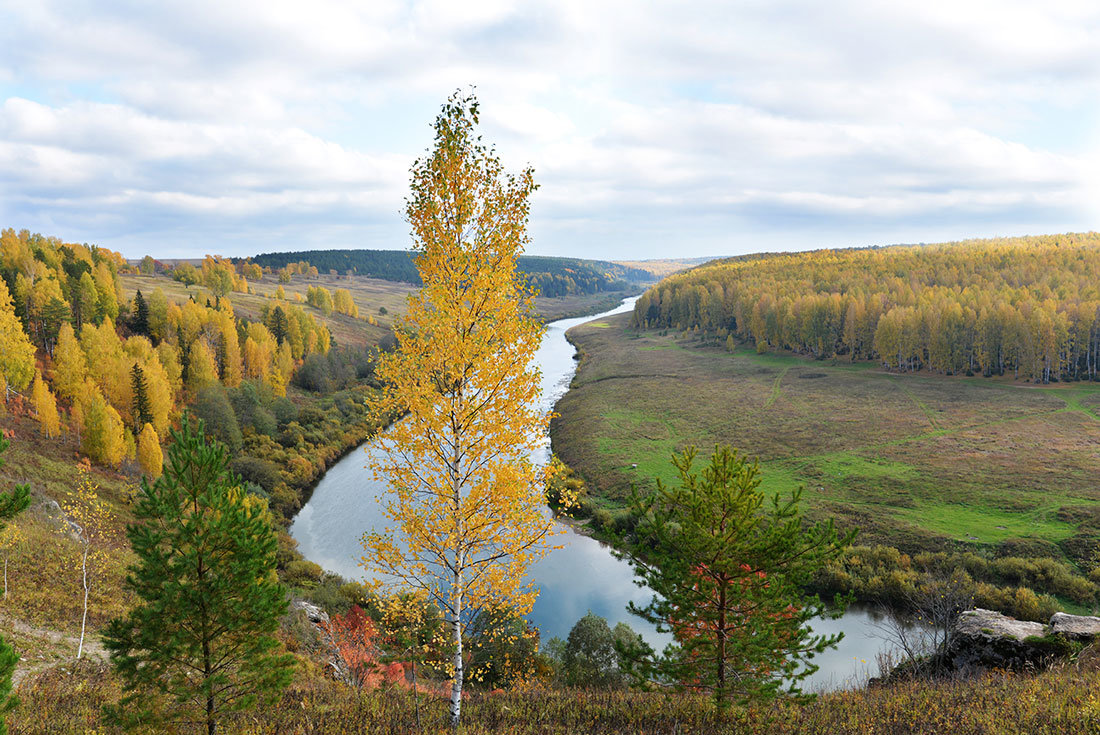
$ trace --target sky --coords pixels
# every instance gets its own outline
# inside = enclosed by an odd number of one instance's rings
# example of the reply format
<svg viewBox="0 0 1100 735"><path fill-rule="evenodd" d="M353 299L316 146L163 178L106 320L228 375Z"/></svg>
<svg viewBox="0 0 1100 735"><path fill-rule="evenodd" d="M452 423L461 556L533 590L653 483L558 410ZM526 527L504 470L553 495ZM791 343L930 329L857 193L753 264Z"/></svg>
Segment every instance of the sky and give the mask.
<svg viewBox="0 0 1100 735"><path fill-rule="evenodd" d="M681 257L1094 230L1100 226L1100 4L1093 0L758 0L670 2L578 0L286 1L0 0L0 225L97 244L134 256L192 257L322 248L408 248L410 241L402 213L411 163L431 145L433 119L451 92L474 88L481 103L481 131L510 171L533 165L540 188L532 201L529 253L614 259Z"/></svg>

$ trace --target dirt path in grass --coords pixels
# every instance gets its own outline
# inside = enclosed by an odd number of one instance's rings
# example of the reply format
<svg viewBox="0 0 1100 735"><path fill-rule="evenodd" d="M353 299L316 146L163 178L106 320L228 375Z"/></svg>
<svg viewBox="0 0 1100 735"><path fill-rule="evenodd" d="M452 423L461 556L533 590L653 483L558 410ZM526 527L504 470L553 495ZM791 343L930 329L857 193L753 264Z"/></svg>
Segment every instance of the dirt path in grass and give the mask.
<svg viewBox="0 0 1100 735"><path fill-rule="evenodd" d="M16 687L25 678L57 665L74 661L79 643L79 636L48 628L34 626L15 618L0 613L0 628L8 642L14 646L20 658L13 676L13 683ZM107 652L95 633L85 635L83 655L89 659L103 661L107 660Z"/></svg>

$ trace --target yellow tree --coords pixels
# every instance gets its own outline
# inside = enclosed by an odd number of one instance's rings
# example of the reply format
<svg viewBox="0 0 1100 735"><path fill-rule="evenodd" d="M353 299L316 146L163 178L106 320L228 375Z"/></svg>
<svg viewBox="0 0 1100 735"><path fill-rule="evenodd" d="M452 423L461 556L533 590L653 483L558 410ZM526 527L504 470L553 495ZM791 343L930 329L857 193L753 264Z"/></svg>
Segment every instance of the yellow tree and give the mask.
<svg viewBox="0 0 1100 735"><path fill-rule="evenodd" d="M212 353L203 340L196 340L191 346L189 353L189 365L188 386L192 393L196 394L208 385L218 382L219 376L216 363Z"/></svg>
<svg viewBox="0 0 1100 735"><path fill-rule="evenodd" d="M53 384L58 394L71 403L77 403L81 398L87 376L87 370L84 352L75 335L73 327L66 322L61 327L56 348L54 354L54 363Z"/></svg>
<svg viewBox="0 0 1100 735"><path fill-rule="evenodd" d="M1 392L5 386L11 386L18 390L25 388L31 381L35 373L35 350L24 330L22 324L15 313L10 294L5 283L0 278L0 385ZM6 399L6 391L2 397Z"/></svg>
<svg viewBox="0 0 1100 735"><path fill-rule="evenodd" d="M536 188L530 168L516 176L505 174L497 157L476 137L477 100L454 95L437 118L434 150L413 165L406 215L412 229L423 288L409 299L407 315L397 324L398 350L380 357L378 376L388 387L376 408L393 415L408 414L381 437L370 461L375 475L387 479L392 491L381 503L393 526L384 533L365 533L363 566L397 585L421 589L439 605L448 627L453 648L450 713L453 724L459 722L464 672L463 641L466 627L480 610L508 606L522 614L529 611L537 592L524 579L529 565L548 552L552 521L542 510L544 478L529 458L543 440L549 416L538 408L539 372L530 364L541 339L541 327L530 318L531 296L514 265L527 240L528 197Z"/></svg>
<svg viewBox="0 0 1100 735"><path fill-rule="evenodd" d="M98 464L119 467L126 454L125 430L123 422L117 411L108 403L89 379L87 386L89 396L81 410L83 424L82 451Z"/></svg>
<svg viewBox="0 0 1100 735"><path fill-rule="evenodd" d="M110 505L97 495L98 485L83 468L80 468L80 479L76 492L61 504L78 539L81 558L81 569L83 593L83 610L81 632L78 646L77 659L81 658L86 628L90 589L96 577L101 575L109 558L107 548L115 535L114 524L115 514Z"/></svg>
<svg viewBox="0 0 1100 735"><path fill-rule="evenodd" d="M43 435L50 439L60 435L60 420L54 395L50 391L40 372L36 371L34 381L32 385L32 401L35 407L36 417L40 425Z"/></svg>
<svg viewBox="0 0 1100 735"><path fill-rule="evenodd" d="M144 474L152 481L158 480L163 471L163 456L158 435L152 424L146 423L138 436L137 445L137 458Z"/></svg>

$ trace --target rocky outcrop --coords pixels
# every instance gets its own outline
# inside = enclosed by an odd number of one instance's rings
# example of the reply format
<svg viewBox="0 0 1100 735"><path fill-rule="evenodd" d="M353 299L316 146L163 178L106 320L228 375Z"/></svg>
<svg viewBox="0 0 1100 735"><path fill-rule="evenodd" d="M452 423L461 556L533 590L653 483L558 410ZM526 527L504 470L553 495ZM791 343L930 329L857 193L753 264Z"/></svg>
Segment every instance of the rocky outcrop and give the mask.
<svg viewBox="0 0 1100 735"><path fill-rule="evenodd" d="M1050 622L1051 634L1061 635L1069 639L1091 641L1100 635L1100 617L1084 616L1077 616L1059 612L1053 615Z"/></svg>
<svg viewBox="0 0 1100 735"><path fill-rule="evenodd" d="M322 609L304 600L294 598L289 605L289 615L302 617L311 627L316 637L319 653L324 662L325 673L335 680L352 685L356 683L348 665L332 637L329 614Z"/></svg>
<svg viewBox="0 0 1100 735"><path fill-rule="evenodd" d="M961 674L968 674L994 668L1019 669L1031 666L1043 666L1073 654L1100 634L1100 618L1069 615L1064 613L1056 613L1048 624L1018 620L990 610L976 609L963 612L955 624L952 637L943 659L948 669Z"/></svg>

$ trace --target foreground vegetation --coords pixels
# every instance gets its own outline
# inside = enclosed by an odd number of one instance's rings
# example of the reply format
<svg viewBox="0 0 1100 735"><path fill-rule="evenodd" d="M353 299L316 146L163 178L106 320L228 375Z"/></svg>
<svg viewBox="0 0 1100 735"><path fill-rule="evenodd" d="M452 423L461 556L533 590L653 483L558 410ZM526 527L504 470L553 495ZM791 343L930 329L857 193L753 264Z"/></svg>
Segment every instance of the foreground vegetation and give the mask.
<svg viewBox="0 0 1100 735"><path fill-rule="evenodd" d="M774 735L836 734L867 735L902 735L952 732L961 735L990 735L1094 733L1100 730L1100 702L1095 694L1100 677L1083 653L1080 663L1037 674L991 673L970 681L904 682L892 686L822 695L812 703L798 705L781 701L771 705L731 711L717 718L705 698L682 695L604 690L531 690L471 693L466 700L462 732L472 735L513 735L645 733L649 735L755 733ZM422 698L418 707L409 691L397 687L365 691L311 678L292 685L275 706L225 721L223 735L265 735L278 732L340 735L347 733L451 732L444 701ZM103 666L85 665L55 670L21 689L22 704L13 717L13 735L89 732L114 733L102 725L100 707L119 697L118 683Z"/></svg>
<svg viewBox="0 0 1100 735"><path fill-rule="evenodd" d="M1092 408L1100 401L1100 387L1087 382L1040 387L1011 382L1008 378L948 378L926 375L895 375L869 364L766 353L738 345L731 353L722 341L676 332L631 330L627 314L579 326L569 333L583 357L572 387L556 408L560 416L552 425L553 449L586 483L585 513L592 527L630 530L626 505L631 486L651 488L652 478L674 481L667 457L688 445L705 447L727 442L760 459L764 490L785 493L804 485L803 503L809 518L835 517L842 528L860 528L859 544L884 547L853 552L831 575L825 589L851 589L867 600L895 599L927 572L962 572L997 589L983 588L978 601L1011 614L1038 619L1059 606L1082 613L1096 605L1097 577L1093 555L1100 542L1094 476L1098 467L1094 448L1100 440L1100 421Z"/></svg>

